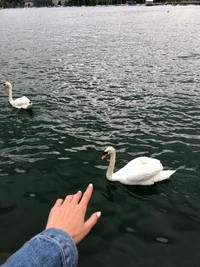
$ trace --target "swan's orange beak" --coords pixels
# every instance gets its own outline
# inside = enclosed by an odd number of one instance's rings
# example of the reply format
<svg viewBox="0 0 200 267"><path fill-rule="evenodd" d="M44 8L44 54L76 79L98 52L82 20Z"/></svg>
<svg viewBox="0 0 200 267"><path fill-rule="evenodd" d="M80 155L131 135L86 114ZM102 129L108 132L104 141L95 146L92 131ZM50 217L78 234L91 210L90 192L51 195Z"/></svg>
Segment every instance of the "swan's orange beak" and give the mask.
<svg viewBox="0 0 200 267"><path fill-rule="evenodd" d="M104 152L101 158L102 158L102 160L106 158L108 154L108 152Z"/></svg>

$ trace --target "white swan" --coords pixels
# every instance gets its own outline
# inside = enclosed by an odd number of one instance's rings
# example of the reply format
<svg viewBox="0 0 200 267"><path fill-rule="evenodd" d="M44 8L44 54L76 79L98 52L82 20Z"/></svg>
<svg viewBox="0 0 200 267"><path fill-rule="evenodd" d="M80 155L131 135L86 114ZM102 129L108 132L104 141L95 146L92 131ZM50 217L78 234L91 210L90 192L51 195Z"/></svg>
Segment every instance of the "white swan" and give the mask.
<svg viewBox="0 0 200 267"><path fill-rule="evenodd" d="M110 146L106 148L103 154L102 159L103 159L107 158L105 157L110 154L110 161L109 166L107 170L106 176L108 180L113 181L117 181L127 185L151 185L155 183L169 178L175 171L176 170L167 170L163 171L163 167L159 160L147 157L139 157L134 159L117 172L113 173L116 157L116 152L114 148Z"/></svg>
<svg viewBox="0 0 200 267"><path fill-rule="evenodd" d="M12 94L12 86L10 82L5 82L3 86L3 88L4 88L8 87L9 91L9 102L14 108L21 109L30 109L32 106L33 105L31 101L25 96L23 96L14 100L13 101Z"/></svg>

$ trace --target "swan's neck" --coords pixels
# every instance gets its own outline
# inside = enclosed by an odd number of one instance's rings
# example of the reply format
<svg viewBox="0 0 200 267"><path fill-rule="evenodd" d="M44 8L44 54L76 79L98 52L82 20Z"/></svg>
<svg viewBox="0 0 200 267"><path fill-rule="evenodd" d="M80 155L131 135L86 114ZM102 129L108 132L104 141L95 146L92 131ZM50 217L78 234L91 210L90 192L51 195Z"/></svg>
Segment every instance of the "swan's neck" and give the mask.
<svg viewBox="0 0 200 267"><path fill-rule="evenodd" d="M12 85L10 84L8 85L9 93L9 101L10 103L13 102L12 93Z"/></svg>
<svg viewBox="0 0 200 267"><path fill-rule="evenodd" d="M110 159L110 161L107 171L106 175L108 180L112 181L114 180L113 177L113 173L115 165L116 157L116 153L115 151L111 154Z"/></svg>

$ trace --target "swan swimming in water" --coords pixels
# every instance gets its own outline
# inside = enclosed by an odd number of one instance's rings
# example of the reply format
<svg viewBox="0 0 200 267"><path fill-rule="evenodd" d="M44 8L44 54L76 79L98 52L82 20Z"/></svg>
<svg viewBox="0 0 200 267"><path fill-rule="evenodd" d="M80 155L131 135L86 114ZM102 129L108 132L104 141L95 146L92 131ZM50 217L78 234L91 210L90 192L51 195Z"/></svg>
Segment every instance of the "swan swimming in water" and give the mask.
<svg viewBox="0 0 200 267"><path fill-rule="evenodd" d="M9 102L14 108L21 109L30 109L32 106L33 105L31 101L25 96L23 96L14 100L13 101L12 94L12 86L10 82L5 82L3 86L3 88L4 88L8 87L9 91Z"/></svg>
<svg viewBox="0 0 200 267"><path fill-rule="evenodd" d="M113 181L117 181L123 184L130 185L151 185L155 183L169 178L175 171L176 170L163 170L163 167L159 160L153 158L145 157L139 157L134 159L118 171L114 173L113 172L115 165L116 156L116 152L114 148L110 146L105 149L105 150L103 154L102 159L105 159L109 154L110 156L110 162L107 171L106 176L108 180Z"/></svg>

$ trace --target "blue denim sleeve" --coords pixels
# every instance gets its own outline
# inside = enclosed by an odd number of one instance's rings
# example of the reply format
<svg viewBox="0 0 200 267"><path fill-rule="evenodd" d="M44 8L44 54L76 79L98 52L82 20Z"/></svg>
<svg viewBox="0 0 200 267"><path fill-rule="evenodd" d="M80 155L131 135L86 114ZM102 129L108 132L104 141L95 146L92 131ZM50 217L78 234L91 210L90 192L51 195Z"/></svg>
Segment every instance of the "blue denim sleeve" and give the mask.
<svg viewBox="0 0 200 267"><path fill-rule="evenodd" d="M55 228L50 228L45 230L39 234L35 236L29 241L24 244L24 246L15 253L1 266L4 267L48 267L76 267L78 260L78 255L76 246L73 241L71 237L65 232L59 229Z"/></svg>

